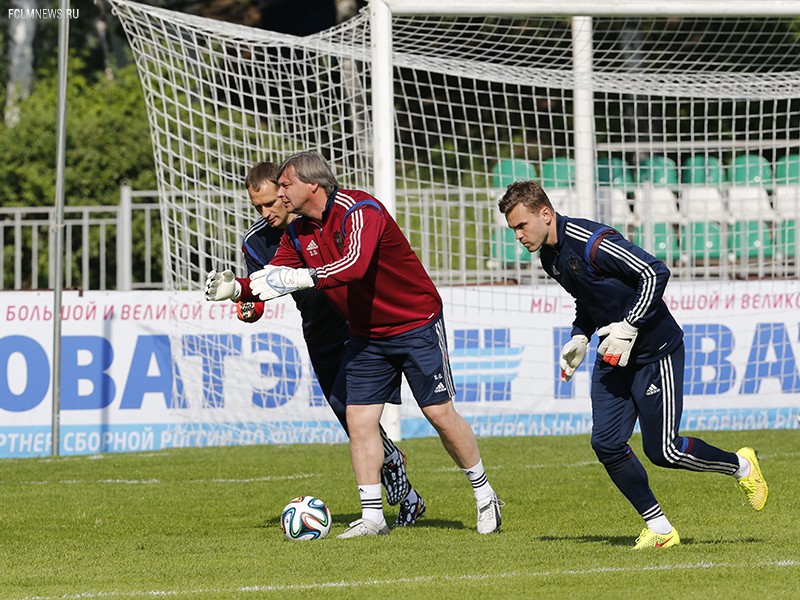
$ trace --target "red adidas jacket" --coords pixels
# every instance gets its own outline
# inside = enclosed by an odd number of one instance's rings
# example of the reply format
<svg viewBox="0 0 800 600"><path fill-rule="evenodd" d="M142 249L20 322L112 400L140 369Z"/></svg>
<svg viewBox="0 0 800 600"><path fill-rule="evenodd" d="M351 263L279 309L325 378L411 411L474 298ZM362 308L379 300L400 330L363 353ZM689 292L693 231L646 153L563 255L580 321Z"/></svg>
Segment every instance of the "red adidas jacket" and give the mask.
<svg viewBox="0 0 800 600"><path fill-rule="evenodd" d="M270 264L296 268L315 267L318 280L315 288L324 291L334 306L349 322L351 334L371 338L389 338L430 323L442 311L442 301L433 283L396 222L380 202L364 191L336 189L328 198L321 225L303 216L292 220Z"/></svg>

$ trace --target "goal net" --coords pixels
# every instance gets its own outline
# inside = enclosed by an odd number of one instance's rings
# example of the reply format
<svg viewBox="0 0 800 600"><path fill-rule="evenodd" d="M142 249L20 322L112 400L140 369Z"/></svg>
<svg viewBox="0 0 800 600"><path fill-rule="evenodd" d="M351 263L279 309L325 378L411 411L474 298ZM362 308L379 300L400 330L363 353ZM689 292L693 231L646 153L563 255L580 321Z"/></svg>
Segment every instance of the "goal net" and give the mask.
<svg viewBox="0 0 800 600"><path fill-rule="evenodd" d="M598 219L611 225L667 263L674 274L666 298L687 333L686 428L796 427L800 388L796 310L800 297L795 227L800 215L800 50L796 20L780 17L706 17L392 16L393 121L379 124L373 120L371 25L368 11L331 30L303 38L223 23L120 0L111 0L136 57L148 108L163 215L166 280L180 303L197 303L207 270L228 266L244 274L239 248L243 233L257 215L250 209L243 183L250 165L262 160L279 161L298 150L314 149L328 157L343 187L375 191L374 134L392 130L394 199L396 218L443 295L459 408L480 436L588 432L590 425L588 395L589 359L569 383L559 382L557 358L573 319L573 301L545 278L537 258L515 242L495 207L510 181L540 179L559 213ZM246 326L235 319L175 319L172 341L180 423L196 432L247 432L243 441L301 441L343 438L313 381L292 300L275 302L270 318ZM409 395L404 393L403 435L432 434Z"/></svg>

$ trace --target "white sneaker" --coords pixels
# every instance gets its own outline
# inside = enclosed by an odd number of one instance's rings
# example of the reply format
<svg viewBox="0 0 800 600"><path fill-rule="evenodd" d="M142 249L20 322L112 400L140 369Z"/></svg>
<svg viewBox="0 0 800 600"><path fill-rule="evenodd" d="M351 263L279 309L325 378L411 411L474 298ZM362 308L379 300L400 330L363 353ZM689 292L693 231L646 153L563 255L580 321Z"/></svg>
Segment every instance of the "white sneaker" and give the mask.
<svg viewBox="0 0 800 600"><path fill-rule="evenodd" d="M377 523L368 519L362 518L350 523L349 528L343 533L336 537L343 539L357 537L377 535L387 535L390 531L384 519L381 523Z"/></svg>
<svg viewBox="0 0 800 600"><path fill-rule="evenodd" d="M487 534L500 531L501 523L501 518L500 507L505 504L494 494L493 495L482 499L476 502L477 510L477 531L481 534Z"/></svg>

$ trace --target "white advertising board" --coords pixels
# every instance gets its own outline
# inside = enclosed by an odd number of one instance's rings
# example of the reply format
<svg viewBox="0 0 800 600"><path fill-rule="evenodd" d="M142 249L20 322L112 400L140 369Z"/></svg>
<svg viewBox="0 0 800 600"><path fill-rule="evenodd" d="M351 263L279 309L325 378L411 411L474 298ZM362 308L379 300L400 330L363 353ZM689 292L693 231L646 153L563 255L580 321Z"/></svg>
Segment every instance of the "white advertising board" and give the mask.
<svg viewBox="0 0 800 600"><path fill-rule="evenodd" d="M250 325L237 321L234 303L206 303L198 293L136 292L65 292L62 311L61 450L64 454L136 451L200 445L342 441L346 439L311 374L298 314L290 297L272 302L261 321ZM568 384L558 379L558 352L570 335L574 303L558 287L552 286L454 287L441 289L459 409L479 435L529 435L587 433L592 428L588 396L592 352ZM776 281L766 287L740 281L713 287L696 283L671 283L665 298L685 331L686 354L684 430L784 428L800 428L800 375L796 358L800 352L800 282ZM0 458L45 455L51 453L53 300L50 292L0 292ZM434 435L406 389L401 413L403 438Z"/></svg>

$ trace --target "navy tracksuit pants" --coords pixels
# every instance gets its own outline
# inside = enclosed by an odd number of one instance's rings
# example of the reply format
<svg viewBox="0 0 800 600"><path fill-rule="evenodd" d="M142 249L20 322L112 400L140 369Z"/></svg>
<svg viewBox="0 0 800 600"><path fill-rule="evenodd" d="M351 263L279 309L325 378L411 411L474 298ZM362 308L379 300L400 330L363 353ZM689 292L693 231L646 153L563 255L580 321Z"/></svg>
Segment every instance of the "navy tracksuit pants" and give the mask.
<svg viewBox="0 0 800 600"><path fill-rule="evenodd" d="M649 486L647 473L628 443L638 418L644 451L651 462L658 466L733 475L739 465L737 454L716 448L697 438L682 436L678 433L683 405L683 385L685 350L682 343L675 351L655 362L641 365L629 364L625 367L611 367L598 355L592 376L591 391L593 423L591 443L596 454L615 484L644 519L652 518L658 503Z"/></svg>

